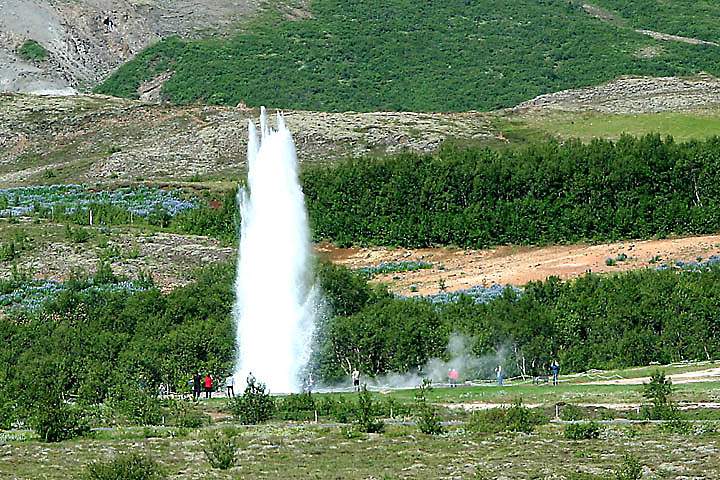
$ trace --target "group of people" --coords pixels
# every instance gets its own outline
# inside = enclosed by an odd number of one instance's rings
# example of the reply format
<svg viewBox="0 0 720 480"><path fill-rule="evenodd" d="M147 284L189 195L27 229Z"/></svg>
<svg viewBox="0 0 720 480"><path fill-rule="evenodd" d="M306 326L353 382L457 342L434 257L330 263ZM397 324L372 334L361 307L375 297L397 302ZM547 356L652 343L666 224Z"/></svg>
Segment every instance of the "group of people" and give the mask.
<svg viewBox="0 0 720 480"><path fill-rule="evenodd" d="M193 375L192 382L193 399L197 401L200 397L203 390L205 393L205 398L211 398L214 385L214 380L211 374L205 374L204 379L198 371ZM225 383L226 393L228 398L235 396L234 387L235 380L233 375L226 377Z"/></svg>
<svg viewBox="0 0 720 480"><path fill-rule="evenodd" d="M549 369L552 375L552 385L558 385L559 379L560 366L557 360L553 360L550 365ZM456 368L450 368L447 374L449 387L456 387L459 379L459 373ZM501 364L500 363L494 370L496 381L498 386L504 386L505 372Z"/></svg>

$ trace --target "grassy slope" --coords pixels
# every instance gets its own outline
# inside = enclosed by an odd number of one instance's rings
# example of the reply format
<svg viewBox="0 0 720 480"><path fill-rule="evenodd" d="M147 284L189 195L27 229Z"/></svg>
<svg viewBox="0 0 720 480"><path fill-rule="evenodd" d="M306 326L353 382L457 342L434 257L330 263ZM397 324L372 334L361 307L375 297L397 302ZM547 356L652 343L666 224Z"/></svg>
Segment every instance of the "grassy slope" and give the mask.
<svg viewBox="0 0 720 480"><path fill-rule="evenodd" d="M575 138L587 141L597 138L616 139L624 133L640 136L650 133L659 133L664 136L669 135L680 141L699 139L720 135L720 111L715 109L695 112L669 112L628 115L591 112L580 113L551 111L524 113L513 115L498 114L492 125L506 137L509 142L521 144L548 137Z"/></svg>
<svg viewBox="0 0 720 480"><path fill-rule="evenodd" d="M593 18L580 7L561 0L495 0L479 2L452 1L422 3L405 0L379 2L374 0L348 1L315 0L311 5L313 18L295 21L266 16L231 38L187 42L172 38L143 51L135 60L124 66L98 88L98 92L133 97L140 83L169 69L176 73L163 87L164 96L175 103L202 102L234 105L240 102L253 106L265 104L287 109L305 109L322 111L373 110L435 111L489 110L512 105L543 93L604 82L624 74L665 75L687 75L703 70L720 74L720 58L716 47L660 42L634 32L632 27ZM686 1L685 18L700 18L708 12ZM636 54L641 48L662 46L660 55L640 59ZM662 20L668 14L663 10L657 17Z"/></svg>

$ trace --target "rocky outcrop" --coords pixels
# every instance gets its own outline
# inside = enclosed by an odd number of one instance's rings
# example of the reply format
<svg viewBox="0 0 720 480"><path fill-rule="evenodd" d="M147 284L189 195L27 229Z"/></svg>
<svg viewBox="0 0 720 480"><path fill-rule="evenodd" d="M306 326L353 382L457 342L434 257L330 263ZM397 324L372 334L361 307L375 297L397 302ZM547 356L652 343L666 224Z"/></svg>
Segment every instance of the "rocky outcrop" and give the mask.
<svg viewBox="0 0 720 480"><path fill-rule="evenodd" d="M511 110L546 109L576 112L591 111L618 114L653 113L671 111L682 111L713 107L720 105L720 79L707 75L701 75L693 78L664 77L660 78L642 77L627 77L596 87L568 90L540 96L519 105Z"/></svg>
<svg viewBox="0 0 720 480"><path fill-rule="evenodd" d="M67 97L44 97L16 94L0 96L0 187L30 183L44 183L48 181L97 182L152 180L189 180L200 176L219 177L238 172L245 161L248 119L257 119L259 112L245 108L154 105L141 102L91 95ZM422 152L434 151L446 138L476 140L493 139L487 113L438 114L424 113L324 113L292 111L285 114L287 124L295 135L300 161L325 161L349 155L398 152L405 149Z"/></svg>

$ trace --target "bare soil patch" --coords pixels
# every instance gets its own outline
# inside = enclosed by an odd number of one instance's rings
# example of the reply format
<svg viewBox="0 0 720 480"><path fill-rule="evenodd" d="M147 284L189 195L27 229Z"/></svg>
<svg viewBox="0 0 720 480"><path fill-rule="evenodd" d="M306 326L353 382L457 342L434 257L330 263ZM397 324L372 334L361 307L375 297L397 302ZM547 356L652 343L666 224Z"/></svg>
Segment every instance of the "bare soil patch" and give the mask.
<svg viewBox="0 0 720 480"><path fill-rule="evenodd" d="M318 245L317 250L320 255L332 261L354 269L377 266L383 263L407 261L423 261L433 264L431 269L397 273L376 276L372 281L387 283L393 292L409 296L439 293L442 280L447 291L456 291L478 285L489 286L495 284L521 286L531 281L545 280L548 276L556 276L566 280L589 272L602 273L614 273L641 268L656 267L664 262L695 261L699 258L706 259L713 255L720 254L720 235L707 236L638 241L630 241L596 245L568 245L544 247L520 247L506 246L485 250L473 250L446 248L398 249L376 247L368 248L340 248L327 244ZM628 258L613 265L606 265L607 258L614 259L623 254Z"/></svg>

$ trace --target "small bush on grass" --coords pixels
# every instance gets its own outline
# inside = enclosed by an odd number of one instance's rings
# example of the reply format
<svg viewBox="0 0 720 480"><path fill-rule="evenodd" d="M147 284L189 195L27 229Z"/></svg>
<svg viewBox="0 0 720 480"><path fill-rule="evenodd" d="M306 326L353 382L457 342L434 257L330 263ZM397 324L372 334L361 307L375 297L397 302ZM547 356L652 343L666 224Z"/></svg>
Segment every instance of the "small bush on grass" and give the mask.
<svg viewBox="0 0 720 480"><path fill-rule="evenodd" d="M351 419L355 416L355 406L352 402L348 401L341 397L337 398L326 396L321 399L317 404L319 416L330 417L340 423L349 423Z"/></svg>
<svg viewBox="0 0 720 480"><path fill-rule="evenodd" d="M88 241L91 237L91 233L86 229L82 227L73 227L68 224L65 229L65 237L73 243L84 243Z"/></svg>
<svg viewBox="0 0 720 480"><path fill-rule="evenodd" d="M506 411L505 422L505 430L515 432L531 433L537 425L543 424L548 422L547 418L539 412L533 411L527 408L522 405L522 400L518 400Z"/></svg>
<svg viewBox="0 0 720 480"><path fill-rule="evenodd" d="M674 390L670 379L666 377L664 372L659 370L652 374L650 382L643 384L643 397L651 401L651 405L644 406L641 413L644 418L652 420L675 420L679 418L679 412L677 407L671 399L671 396Z"/></svg>
<svg viewBox="0 0 720 480"><path fill-rule="evenodd" d="M212 468L226 470L236 465L237 453L240 447L240 440L238 436L229 431L216 431L206 437L203 449L207 459Z"/></svg>
<svg viewBox="0 0 720 480"><path fill-rule="evenodd" d="M212 420L210 416L204 413L193 405L184 401L174 401L169 404L169 411L170 423L177 426L187 428L200 428L208 425L212 423Z"/></svg>
<svg viewBox="0 0 720 480"><path fill-rule="evenodd" d="M93 463L86 467L84 477L85 480L162 480L167 478L167 476L158 464L150 457L135 453L129 453L127 454L121 454L109 461Z"/></svg>
<svg viewBox="0 0 720 480"><path fill-rule="evenodd" d="M152 395L141 389L132 387L126 387L115 393L110 402L114 410L126 418L129 423L141 425L160 425L163 421L163 414L162 403L156 396Z"/></svg>
<svg viewBox="0 0 720 480"><path fill-rule="evenodd" d="M569 424L565 427L564 434L565 438L572 440L583 440L600 438L599 437L602 431L602 426L596 422L591 421L587 422Z"/></svg>
<svg viewBox="0 0 720 480"><path fill-rule="evenodd" d="M561 408L560 413L560 418L565 421L574 421L581 420L586 418L586 412L580 407L571 404L567 404Z"/></svg>
<svg viewBox="0 0 720 480"><path fill-rule="evenodd" d="M626 455L623 460L623 463L616 468L615 473L615 480L640 480L642 477L642 466L636 458L631 455Z"/></svg>
<svg viewBox="0 0 720 480"><path fill-rule="evenodd" d="M85 435L90 431L89 425L82 416L82 412L76 407L62 403L54 403L50 404L45 404L35 410L31 417L30 422L32 427L43 441L48 442L58 442Z"/></svg>
<svg viewBox="0 0 720 480"><path fill-rule="evenodd" d="M313 420L317 409L314 398L310 392L299 394L291 394L281 399L277 402L276 417L282 420L291 420L300 421Z"/></svg>
<svg viewBox="0 0 720 480"><path fill-rule="evenodd" d="M384 423L376 418L375 404L373 401L370 393L364 385L358 395L358 404L356 413L357 417L356 421L356 425L359 431L366 433L382 433L384 430Z"/></svg>
<svg viewBox="0 0 720 480"><path fill-rule="evenodd" d="M441 424L434 406L427 402L427 394L432 390L431 381L425 378L422 383L415 392L415 397L416 419L419 430L423 433L431 435L441 434L444 430Z"/></svg>
<svg viewBox="0 0 720 480"><path fill-rule="evenodd" d="M473 413L467 425L468 431L478 434L491 434L498 433L503 431L531 433L537 425L545 424L549 421L545 416L538 412L530 410L522 405L522 401L518 400L509 409L497 408Z"/></svg>
<svg viewBox="0 0 720 480"><path fill-rule="evenodd" d="M266 387L263 383L257 381L253 376L248 376L247 383L243 395L236 397L229 402L229 409L239 423L249 425L263 423L271 418L275 409L274 399L270 395Z"/></svg>

